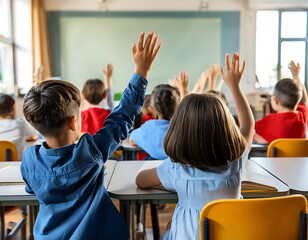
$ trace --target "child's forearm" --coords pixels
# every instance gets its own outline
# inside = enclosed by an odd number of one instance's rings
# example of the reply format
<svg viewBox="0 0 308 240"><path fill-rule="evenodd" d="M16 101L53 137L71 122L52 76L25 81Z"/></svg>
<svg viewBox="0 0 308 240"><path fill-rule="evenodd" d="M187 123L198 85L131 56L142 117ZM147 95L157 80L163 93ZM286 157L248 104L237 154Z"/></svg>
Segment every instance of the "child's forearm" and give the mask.
<svg viewBox="0 0 308 240"><path fill-rule="evenodd" d="M112 111L114 108L114 96L113 89L111 88L107 88L107 105L109 110Z"/></svg>
<svg viewBox="0 0 308 240"><path fill-rule="evenodd" d="M238 116L240 125L240 128L241 132L247 141L249 146L251 146L253 138L254 124L254 118L250 108L249 104L242 91L240 87L241 86L235 86L230 88L231 93L234 101Z"/></svg>
<svg viewBox="0 0 308 240"><path fill-rule="evenodd" d="M97 145L102 152L104 161L105 159L106 161L109 157L116 149L122 140L126 139L129 131L133 125L134 120L136 115L140 114L143 104L147 84L147 80L138 74L134 74L130 82L127 87L122 96L119 104L113 111L106 119L104 123L104 128L100 129L93 137ZM109 148L105 150L107 145Z"/></svg>

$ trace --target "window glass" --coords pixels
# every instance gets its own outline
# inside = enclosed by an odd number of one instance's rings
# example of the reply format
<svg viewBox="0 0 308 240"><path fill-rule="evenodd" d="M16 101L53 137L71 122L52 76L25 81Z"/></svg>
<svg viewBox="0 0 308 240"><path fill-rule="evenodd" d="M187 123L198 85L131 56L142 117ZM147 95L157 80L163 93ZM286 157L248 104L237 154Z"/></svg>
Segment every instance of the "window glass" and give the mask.
<svg viewBox="0 0 308 240"><path fill-rule="evenodd" d="M306 37L307 25L307 12L301 11L292 11L294 12L284 11L286 12L282 12L281 19L281 37L284 38L304 38Z"/></svg>
<svg viewBox="0 0 308 240"><path fill-rule="evenodd" d="M2 43L0 41L0 88L0 92L13 93L14 91L13 63L12 46L9 44Z"/></svg>
<svg viewBox="0 0 308 240"><path fill-rule="evenodd" d="M286 77L292 78L292 74L288 68L288 66L291 60L293 60L301 65L300 77L300 81L304 83L305 79L305 61L306 49L306 45L305 41L283 41L281 44L281 79L284 78L288 78Z"/></svg>
<svg viewBox="0 0 308 240"><path fill-rule="evenodd" d="M278 66L278 31L279 11L257 11L256 36L256 73L261 87L270 87L276 84L277 80Z"/></svg>
<svg viewBox="0 0 308 240"><path fill-rule="evenodd" d="M11 38L11 27L10 12L11 14L10 7L10 1L8 0L0 0L0 41L2 37L7 38Z"/></svg>

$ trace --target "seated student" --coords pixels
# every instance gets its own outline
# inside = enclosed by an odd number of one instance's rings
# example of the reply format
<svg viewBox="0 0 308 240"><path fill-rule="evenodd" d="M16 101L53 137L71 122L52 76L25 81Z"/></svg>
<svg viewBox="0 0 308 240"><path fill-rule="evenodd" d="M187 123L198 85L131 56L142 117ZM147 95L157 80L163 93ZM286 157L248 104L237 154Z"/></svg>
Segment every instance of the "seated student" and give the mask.
<svg viewBox="0 0 308 240"><path fill-rule="evenodd" d="M82 94L82 98L88 102L90 106L85 110L81 112L81 132L89 132L93 136L98 130L102 128L105 120L110 113L113 109L114 102L113 99L114 98L112 88L112 83L111 79L113 71L113 66L108 63L107 68L108 69L103 71L106 83L107 91L103 82L99 79L90 79L86 81L83 87ZM107 103L109 108L108 110L100 107L99 105L103 99L107 98Z"/></svg>
<svg viewBox="0 0 308 240"><path fill-rule="evenodd" d="M124 221L110 199L104 185L104 163L117 148L122 140L126 138L136 115L140 113L142 107L147 84L147 77L153 62L160 48L160 42L155 49L158 36L150 32L144 44L144 31L139 36L139 45L133 44L132 52L135 65L135 71L128 86L124 92L117 108L107 117L104 127L97 132L93 137L86 132L79 140L81 126L80 107L81 98L78 88L68 82L62 81L45 81L31 89L26 95L23 110L27 120L43 135L46 141L40 146L33 146L28 148L24 155L21 167L22 176L26 183L26 192L36 194L40 205L34 229L34 239L111 239L120 240L129 238L127 227ZM74 142L79 139L78 144Z"/></svg>
<svg viewBox="0 0 308 240"><path fill-rule="evenodd" d="M275 87L271 101L272 108L278 113L271 113L255 123L255 128L256 132L254 138L257 143L264 144L270 143L275 140L281 138L306 138L306 130L308 114L307 111L307 92L305 86L299 81L300 64L295 65L294 61L291 61L290 68L294 79L288 79L290 78L279 80Z"/></svg>
<svg viewBox="0 0 308 240"><path fill-rule="evenodd" d="M145 95L145 98L143 108L142 110L143 114L143 122L141 123L144 123L149 120L154 119L155 119L155 117L152 109L150 105L150 102L151 96L152 95L149 94Z"/></svg>
<svg viewBox="0 0 308 240"><path fill-rule="evenodd" d="M166 134L163 145L169 159L165 160L159 167L142 171L137 175L136 184L142 188L147 188L157 186L161 184L167 189L176 191L179 199L172 218L171 227L165 234L162 239L167 240L178 240L199 239L199 219L202 208L211 201L219 199L241 199L241 171L246 162L248 153L252 143L254 122L249 105L240 87L240 81L244 70L245 64L240 68L239 54L235 53L230 66L229 55L226 56L226 72L221 71L222 77L229 88L235 103L239 118L241 129L237 127L234 122L232 116L224 102L215 95L210 93L202 94L189 94L182 100L171 121Z"/></svg>
<svg viewBox="0 0 308 240"><path fill-rule="evenodd" d="M4 94L0 94L0 140L4 140L13 142L17 149L18 159L21 160L23 153L26 140L27 141L34 141L38 139L38 134L36 130L23 118L16 118L15 101L11 96Z"/></svg>
<svg viewBox="0 0 308 240"><path fill-rule="evenodd" d="M157 116L157 119L153 120L149 120L145 123L139 128L131 132L130 137L130 143L133 145L138 146L150 155L145 160L154 159L166 159L167 157L163 149L163 140L171 119L178 105L180 98L179 93L177 89L167 84L162 84L155 87L152 93L151 98L151 106L153 110Z"/></svg>

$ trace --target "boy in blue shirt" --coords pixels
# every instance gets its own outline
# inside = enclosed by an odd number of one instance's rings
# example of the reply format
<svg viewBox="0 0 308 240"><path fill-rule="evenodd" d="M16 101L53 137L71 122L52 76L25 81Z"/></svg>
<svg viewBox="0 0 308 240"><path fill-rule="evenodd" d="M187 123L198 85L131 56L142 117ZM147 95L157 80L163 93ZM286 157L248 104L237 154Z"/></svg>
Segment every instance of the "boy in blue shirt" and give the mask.
<svg viewBox="0 0 308 240"><path fill-rule="evenodd" d="M79 140L81 126L80 107L80 94L78 89L72 84L62 81L46 81L32 88L26 96L23 108L25 117L44 137L46 141L40 146L33 146L27 149L22 160L21 172L26 184L26 192L36 194L40 204L40 208L34 229L34 239L128 239L129 235L124 221L112 203L103 184L104 178L104 163L127 136L129 130L132 126L135 116L141 112L145 94L148 74L162 43L159 43L155 49L158 36L150 32L143 44L145 32L141 32L138 45L133 43L132 53L136 68L128 87L124 92L119 105L107 118L104 125L93 137L87 132Z"/></svg>

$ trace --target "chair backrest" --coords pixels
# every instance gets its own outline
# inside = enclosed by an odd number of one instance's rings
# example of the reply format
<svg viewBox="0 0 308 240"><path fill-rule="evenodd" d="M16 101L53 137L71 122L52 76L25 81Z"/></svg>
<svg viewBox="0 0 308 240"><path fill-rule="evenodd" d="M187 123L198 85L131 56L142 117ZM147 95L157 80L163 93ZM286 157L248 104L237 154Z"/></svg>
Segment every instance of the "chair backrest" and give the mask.
<svg viewBox="0 0 308 240"><path fill-rule="evenodd" d="M303 239L307 240L307 201L305 197L301 195L291 195L291 196L272 198L260 199L238 199L218 200L208 203L203 209L200 216L200 239L205 240L213 239L218 240L227 240L231 239L244 240L267 240L278 239L282 240L293 239Z"/></svg>
<svg viewBox="0 0 308 240"><path fill-rule="evenodd" d="M308 139L277 139L270 143L267 152L267 157L308 157Z"/></svg>
<svg viewBox="0 0 308 240"><path fill-rule="evenodd" d="M14 143L9 141L0 140L0 161L18 161L17 149Z"/></svg>

